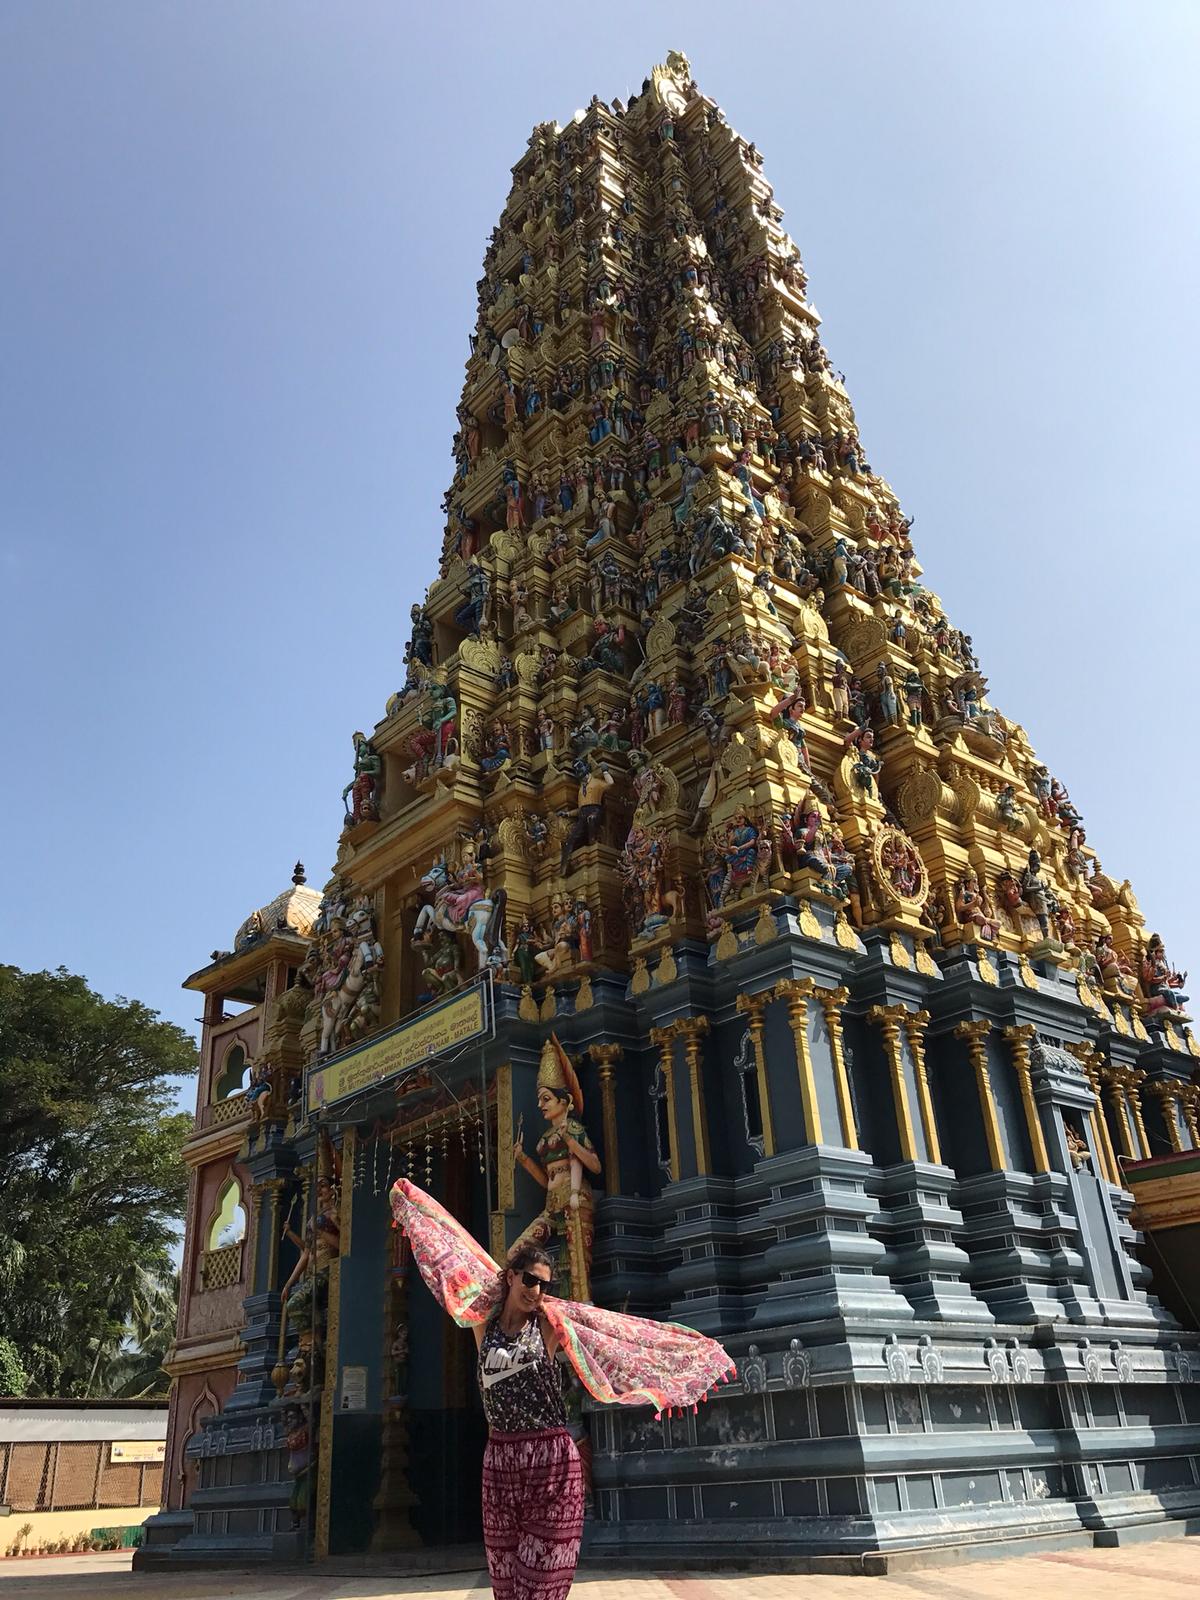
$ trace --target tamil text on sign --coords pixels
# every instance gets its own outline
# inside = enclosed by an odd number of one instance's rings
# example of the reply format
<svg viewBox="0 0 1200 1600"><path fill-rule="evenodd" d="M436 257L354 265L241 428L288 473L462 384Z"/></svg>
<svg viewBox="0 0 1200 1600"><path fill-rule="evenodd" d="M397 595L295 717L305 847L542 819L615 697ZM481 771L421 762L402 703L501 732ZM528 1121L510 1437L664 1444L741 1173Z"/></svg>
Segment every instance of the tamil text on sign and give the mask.
<svg viewBox="0 0 1200 1600"><path fill-rule="evenodd" d="M487 1024L486 994L482 986L476 986L367 1044L309 1073L306 1104L311 1113L373 1086L486 1032Z"/></svg>

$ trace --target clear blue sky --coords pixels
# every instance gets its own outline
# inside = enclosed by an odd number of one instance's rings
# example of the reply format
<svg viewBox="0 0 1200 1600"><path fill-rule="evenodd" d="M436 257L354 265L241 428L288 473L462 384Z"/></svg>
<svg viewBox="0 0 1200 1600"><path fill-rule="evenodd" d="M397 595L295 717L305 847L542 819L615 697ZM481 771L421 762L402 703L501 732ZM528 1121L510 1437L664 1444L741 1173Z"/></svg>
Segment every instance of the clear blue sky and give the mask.
<svg viewBox="0 0 1200 1600"><path fill-rule="evenodd" d="M0 576L3 582L2 960L82 971L101 992L135 995L189 1026L199 1006L178 984L304 861L319 887L334 855L354 728L371 726L399 681L408 610L434 572L452 432L483 249L533 124L633 90L671 46L687 52L700 85L758 147L806 263L834 365L846 372L871 462L900 492L930 584L975 640L998 707L1022 721L1081 809L1108 871L1129 878L1177 964L1197 966L1195 510L1200 371L1197 313L1200 6L1189 3L928 3L442 6L290 0L198 4L5 0L0 6Z"/></svg>

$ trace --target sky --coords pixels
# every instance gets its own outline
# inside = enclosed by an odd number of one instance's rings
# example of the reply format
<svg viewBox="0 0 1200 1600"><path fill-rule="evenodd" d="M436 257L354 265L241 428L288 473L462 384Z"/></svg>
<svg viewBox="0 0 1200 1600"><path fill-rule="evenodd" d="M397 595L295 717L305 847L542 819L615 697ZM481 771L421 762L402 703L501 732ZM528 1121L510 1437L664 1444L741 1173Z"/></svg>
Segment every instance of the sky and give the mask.
<svg viewBox="0 0 1200 1600"><path fill-rule="evenodd" d="M1200 417L1197 313L1200 7L1190 3L881 3L635 4L413 5L365 0L0 1L0 732L0 961L81 971L102 994L135 996L193 1031L200 1000L179 985L304 863L319 889L334 859L355 728L372 726L400 681L409 607L435 574L453 431L484 248L533 125L634 91L673 47L737 130L756 143L805 264L833 365L845 372L869 459L901 495L928 583L975 642L997 707L1025 725L1040 755L1067 785L1109 874L1128 878L1177 966L1197 965L1195 488Z"/></svg>

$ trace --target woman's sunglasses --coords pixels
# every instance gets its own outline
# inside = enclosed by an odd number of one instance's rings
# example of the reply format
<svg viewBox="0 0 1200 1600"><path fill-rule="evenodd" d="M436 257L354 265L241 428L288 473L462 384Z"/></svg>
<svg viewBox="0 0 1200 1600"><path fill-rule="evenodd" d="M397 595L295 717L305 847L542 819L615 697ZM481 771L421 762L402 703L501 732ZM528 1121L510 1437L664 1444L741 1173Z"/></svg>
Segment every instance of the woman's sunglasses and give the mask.
<svg viewBox="0 0 1200 1600"><path fill-rule="evenodd" d="M521 1278L525 1287L529 1289L537 1288L544 1293L553 1293L550 1281L526 1270L521 1272Z"/></svg>

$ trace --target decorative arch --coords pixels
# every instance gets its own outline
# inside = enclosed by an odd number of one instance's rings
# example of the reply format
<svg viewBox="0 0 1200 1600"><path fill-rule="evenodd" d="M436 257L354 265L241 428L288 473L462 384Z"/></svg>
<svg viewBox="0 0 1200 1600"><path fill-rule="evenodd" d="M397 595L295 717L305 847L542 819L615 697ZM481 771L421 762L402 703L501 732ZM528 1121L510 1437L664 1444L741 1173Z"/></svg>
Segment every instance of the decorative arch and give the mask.
<svg viewBox="0 0 1200 1600"><path fill-rule="evenodd" d="M187 1446L199 1430L202 1422L208 1417L217 1414L220 1409L219 1401L206 1379L204 1386L188 1413L187 1429L182 1442L178 1459L178 1472L179 1504L181 1509L188 1504L192 1490L197 1486L198 1476L196 1463L187 1457Z"/></svg>
<svg viewBox="0 0 1200 1600"><path fill-rule="evenodd" d="M225 1181L218 1191L215 1205L210 1213L205 1232L205 1251L215 1251L240 1245L246 1237L248 1217L240 1180L231 1167Z"/></svg>
<svg viewBox="0 0 1200 1600"><path fill-rule="evenodd" d="M249 1084L250 1053L244 1040L236 1035L229 1043L222 1058L221 1064L212 1081L211 1102L215 1104L242 1092Z"/></svg>

